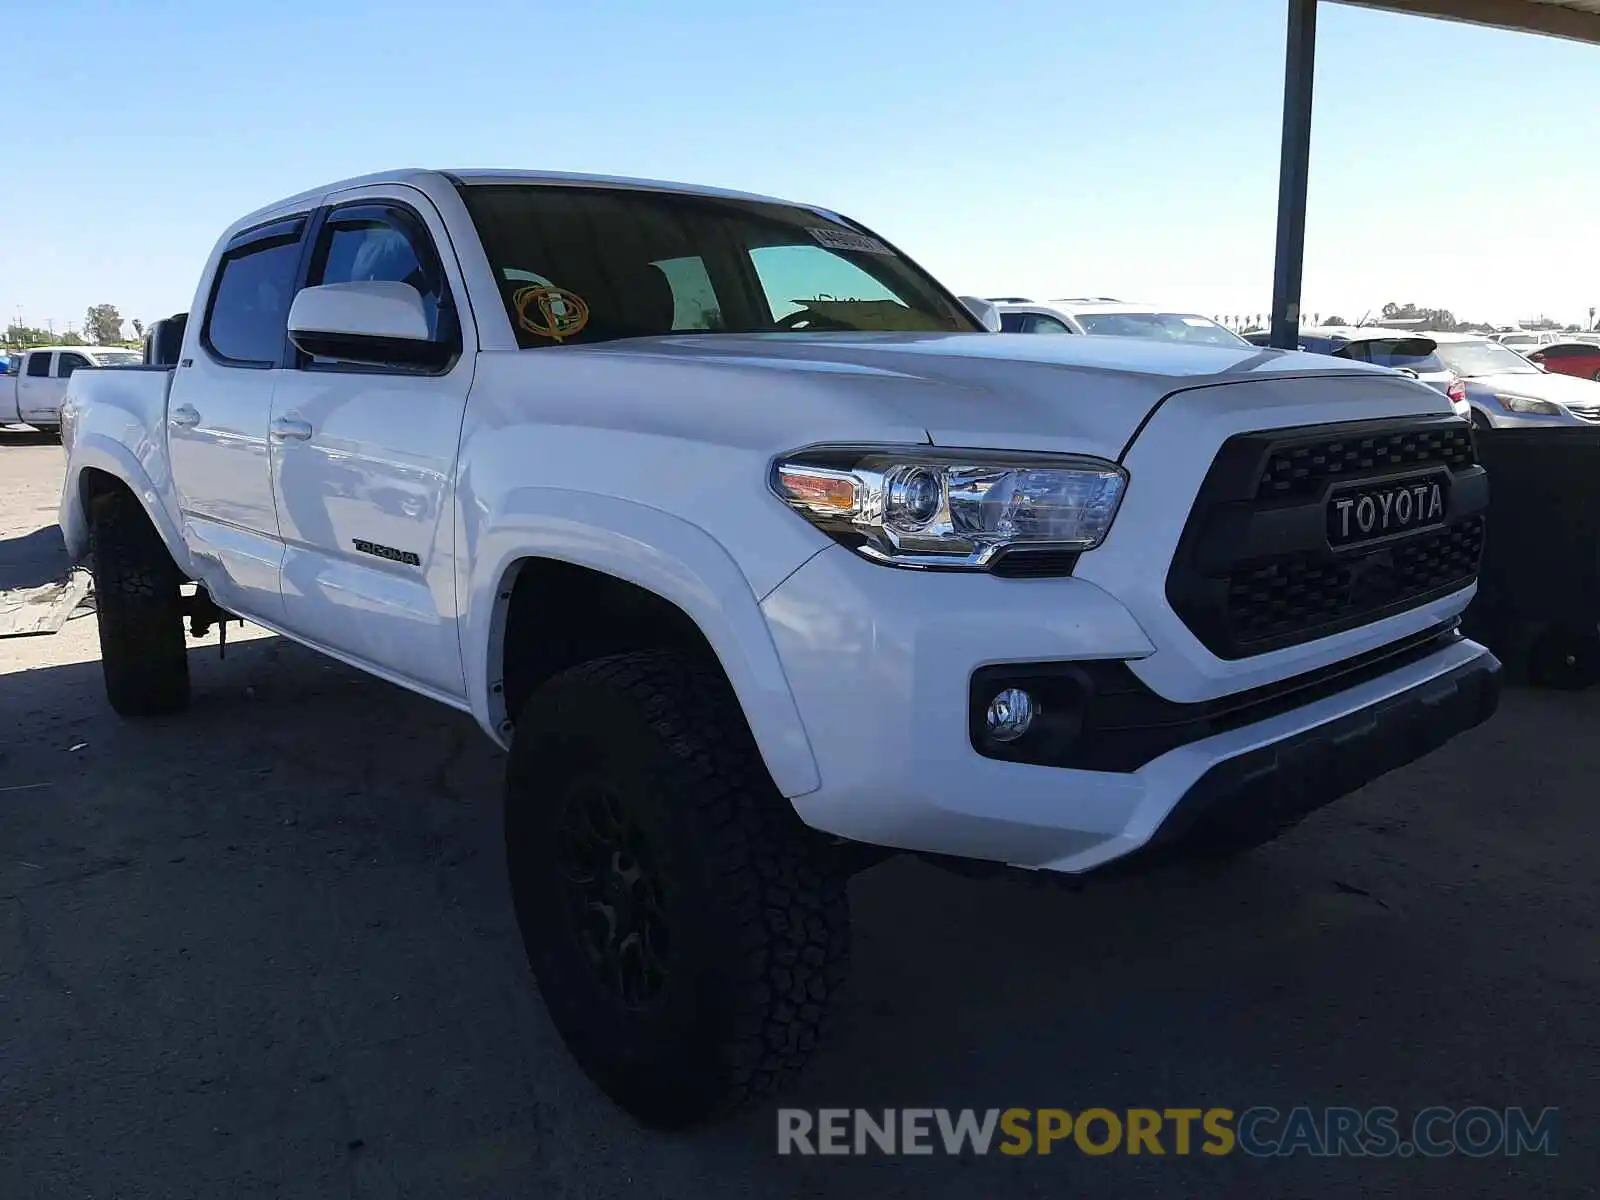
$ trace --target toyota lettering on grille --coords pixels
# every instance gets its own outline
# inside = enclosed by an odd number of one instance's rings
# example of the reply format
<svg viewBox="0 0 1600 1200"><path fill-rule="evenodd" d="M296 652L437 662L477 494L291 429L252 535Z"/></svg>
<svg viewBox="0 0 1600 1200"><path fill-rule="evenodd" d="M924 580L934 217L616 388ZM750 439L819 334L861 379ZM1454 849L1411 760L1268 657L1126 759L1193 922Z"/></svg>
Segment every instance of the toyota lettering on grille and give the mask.
<svg viewBox="0 0 1600 1200"><path fill-rule="evenodd" d="M1447 502L1444 477L1436 474L1342 489L1331 494L1327 502L1327 535L1330 546L1339 548L1362 544L1441 525L1446 518Z"/></svg>

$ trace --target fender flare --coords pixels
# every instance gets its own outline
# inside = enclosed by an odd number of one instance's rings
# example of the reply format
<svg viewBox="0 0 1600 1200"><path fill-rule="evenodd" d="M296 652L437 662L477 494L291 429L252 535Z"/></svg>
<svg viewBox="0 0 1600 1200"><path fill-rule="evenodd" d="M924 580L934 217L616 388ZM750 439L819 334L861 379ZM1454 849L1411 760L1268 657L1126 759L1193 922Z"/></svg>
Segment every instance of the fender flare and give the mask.
<svg viewBox="0 0 1600 1200"><path fill-rule="evenodd" d="M166 503L163 489L157 486L131 449L117 440L90 430L80 430L73 439L69 457L69 472L62 489L58 519L71 561L79 563L88 553L88 525L83 496L82 474L85 469L96 469L118 480L134 494L180 570L192 575L187 547Z"/></svg>
<svg viewBox="0 0 1600 1200"><path fill-rule="evenodd" d="M802 795L820 787L819 770L768 626L747 578L727 550L704 530L680 518L636 502L565 489L530 487L513 490L489 515L466 505L462 565L472 564L461 585L463 659L472 712L494 739L506 744L505 714L499 706L500 660L511 585L523 559L553 559L598 571L641 587L678 606L701 630L727 675L774 783L787 798Z"/></svg>

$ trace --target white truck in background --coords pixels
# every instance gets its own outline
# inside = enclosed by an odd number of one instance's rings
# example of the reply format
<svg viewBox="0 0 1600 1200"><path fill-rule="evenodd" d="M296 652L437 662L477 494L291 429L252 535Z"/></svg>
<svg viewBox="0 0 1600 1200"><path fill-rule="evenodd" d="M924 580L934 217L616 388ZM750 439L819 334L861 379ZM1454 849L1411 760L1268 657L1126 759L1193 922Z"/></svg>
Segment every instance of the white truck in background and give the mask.
<svg viewBox="0 0 1600 1200"><path fill-rule="evenodd" d="M1121 339L1003 335L877 235L831 211L735 193L651 182L511 172L404 171L336 183L283 200L236 222L215 245L187 316L152 331L153 366L74 374L62 420L68 459L60 522L73 556L93 561L106 691L121 714L173 713L190 698L185 636L237 615L471 716L509 752L504 817L512 892L525 945L554 1024L579 1062L611 1097L647 1124L682 1127L773 1089L811 1053L848 964L847 874L880 853L1078 874L1183 853L1235 853L1486 719L1497 703L1498 662L1455 628L1474 591L1488 491L1468 427L1439 392L1380 368L1292 352Z"/></svg>
<svg viewBox="0 0 1600 1200"><path fill-rule="evenodd" d="M60 423L60 411L70 378L76 370L88 367L122 366L141 363L141 352L124 348L77 345L32 348L21 352L16 370L0 378L0 425L27 424L48 432L57 431Z"/></svg>

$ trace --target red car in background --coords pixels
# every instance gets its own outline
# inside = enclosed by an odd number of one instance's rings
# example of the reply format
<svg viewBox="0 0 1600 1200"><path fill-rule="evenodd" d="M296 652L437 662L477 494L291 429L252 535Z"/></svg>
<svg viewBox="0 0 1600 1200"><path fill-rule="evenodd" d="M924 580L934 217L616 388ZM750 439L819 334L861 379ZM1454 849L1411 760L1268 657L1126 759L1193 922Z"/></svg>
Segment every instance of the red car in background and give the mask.
<svg viewBox="0 0 1600 1200"><path fill-rule="evenodd" d="M1540 347L1524 352L1524 356L1552 373L1558 373L1600 382L1600 345L1583 342L1565 342Z"/></svg>

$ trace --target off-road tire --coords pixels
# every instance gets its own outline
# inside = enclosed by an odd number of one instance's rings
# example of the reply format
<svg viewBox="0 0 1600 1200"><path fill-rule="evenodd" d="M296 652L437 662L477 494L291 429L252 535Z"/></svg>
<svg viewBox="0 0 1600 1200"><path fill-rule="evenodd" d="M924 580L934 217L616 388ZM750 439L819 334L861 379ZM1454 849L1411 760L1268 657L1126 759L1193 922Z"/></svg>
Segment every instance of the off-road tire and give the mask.
<svg viewBox="0 0 1600 1200"><path fill-rule="evenodd" d="M110 706L121 716L138 717L174 713L187 708L190 692L181 595L182 576L142 508L131 494L119 489L95 497L90 510L90 550L104 682Z"/></svg>
<svg viewBox="0 0 1600 1200"><path fill-rule="evenodd" d="M650 1128L683 1128L723 1114L776 1089L801 1068L823 1035L829 1009L848 972L849 934L845 871L776 790L726 682L717 671L668 652L644 651L592 661L555 677L532 697L517 720L508 765L505 818L509 876L523 942L553 1023L581 1068L621 1107ZM564 812L597 787L605 789L651 855L666 935L662 992L648 1009L630 1009L587 954L567 875L561 875Z"/></svg>

